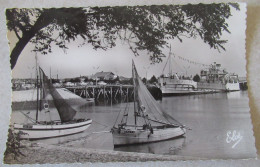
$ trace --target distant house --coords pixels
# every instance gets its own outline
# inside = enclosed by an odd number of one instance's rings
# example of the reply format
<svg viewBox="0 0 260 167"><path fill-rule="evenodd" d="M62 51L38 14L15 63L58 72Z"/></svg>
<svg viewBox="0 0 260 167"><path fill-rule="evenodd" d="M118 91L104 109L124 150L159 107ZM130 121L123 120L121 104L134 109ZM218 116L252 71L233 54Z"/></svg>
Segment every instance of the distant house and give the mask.
<svg viewBox="0 0 260 167"><path fill-rule="evenodd" d="M115 80L117 77L118 76L111 72L105 72L101 71L103 72L98 72L94 75L92 77L93 80Z"/></svg>

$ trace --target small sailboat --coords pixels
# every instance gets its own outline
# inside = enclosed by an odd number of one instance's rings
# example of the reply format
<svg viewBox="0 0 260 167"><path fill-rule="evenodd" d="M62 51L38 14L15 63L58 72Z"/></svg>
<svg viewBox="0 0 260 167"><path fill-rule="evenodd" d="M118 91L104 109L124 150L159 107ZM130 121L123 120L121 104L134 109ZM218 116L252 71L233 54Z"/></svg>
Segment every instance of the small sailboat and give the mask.
<svg viewBox="0 0 260 167"><path fill-rule="evenodd" d="M133 110L125 109L123 116L120 122L117 127L115 126L111 129L112 133L114 146L145 143L160 141L169 139L184 135L186 131L185 127L172 117L161 109L153 97L147 89L138 75L138 74L133 61L132 68L132 73L134 89L134 95ZM131 119L128 119L131 115L133 120L131 125Z"/></svg>
<svg viewBox="0 0 260 167"><path fill-rule="evenodd" d="M74 134L81 132L87 129L91 125L92 121L91 119L74 119L75 114L76 116L77 111L72 108L63 98L52 84L45 74L43 70L39 67L36 73L37 73L36 85L37 91L37 100L36 119L31 118L27 116L33 122L26 124L14 124L14 130L17 134L20 130L22 132L20 138L23 139L40 139L47 138L56 137ZM49 109L49 103L47 99L47 95L51 95L53 99L53 102L57 110L60 117L60 121L39 121L38 116L40 111L50 112ZM38 71L40 72L38 76Z"/></svg>

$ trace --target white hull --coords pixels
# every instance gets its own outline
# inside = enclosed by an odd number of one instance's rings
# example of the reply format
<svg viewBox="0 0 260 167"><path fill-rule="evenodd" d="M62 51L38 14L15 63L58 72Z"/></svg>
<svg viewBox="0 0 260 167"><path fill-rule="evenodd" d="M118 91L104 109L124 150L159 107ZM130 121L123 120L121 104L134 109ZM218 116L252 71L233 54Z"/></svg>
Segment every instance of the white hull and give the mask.
<svg viewBox="0 0 260 167"><path fill-rule="evenodd" d="M158 129L154 128L153 131L153 133L151 133L149 129L145 130L135 129L121 129L119 133L118 129L113 129L112 133L113 137L113 142L115 146L122 145L137 144L144 143L148 143L152 142L161 141L173 138L184 135L185 133L185 129L178 127L171 127L173 128Z"/></svg>
<svg viewBox="0 0 260 167"><path fill-rule="evenodd" d="M208 89L183 89L169 88L161 87L162 94L163 96L178 95L187 95L200 94L213 93L220 92L220 90Z"/></svg>
<svg viewBox="0 0 260 167"><path fill-rule="evenodd" d="M211 93L219 92L215 90L205 90L207 89L201 90L188 90L182 89L184 90L179 90L172 88L166 88L162 87L161 89L163 96L172 95L189 95L196 94Z"/></svg>
<svg viewBox="0 0 260 167"><path fill-rule="evenodd" d="M226 90L229 91L239 91L240 89L239 83L227 83L226 86Z"/></svg>
<svg viewBox="0 0 260 167"><path fill-rule="evenodd" d="M163 95L178 95L191 94L202 93L202 91L198 91L197 88L197 83L192 80L182 79L178 79L175 75L174 79L170 78L160 78L160 88L162 92Z"/></svg>
<svg viewBox="0 0 260 167"><path fill-rule="evenodd" d="M92 120L84 120L86 121L72 123L70 124L55 124L51 125L33 124L22 125L20 124L14 124L14 129L17 134L20 131L24 133L25 134L21 134L21 139L40 139L47 138L56 137L74 134L84 131L91 125Z"/></svg>
<svg viewBox="0 0 260 167"><path fill-rule="evenodd" d="M240 89L239 83L228 83L224 84L220 83L211 83L202 82L198 83L198 89L210 89L222 91L239 91Z"/></svg>

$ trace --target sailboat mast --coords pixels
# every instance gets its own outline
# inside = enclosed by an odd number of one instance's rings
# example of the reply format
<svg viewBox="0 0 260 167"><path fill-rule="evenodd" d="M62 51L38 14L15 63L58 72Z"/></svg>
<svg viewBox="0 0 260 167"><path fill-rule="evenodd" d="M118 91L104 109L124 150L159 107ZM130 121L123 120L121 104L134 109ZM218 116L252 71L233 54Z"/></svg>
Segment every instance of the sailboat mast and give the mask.
<svg viewBox="0 0 260 167"><path fill-rule="evenodd" d="M38 99L39 94L38 81L38 73L37 75L36 81L37 95L37 100L36 113L36 122L38 122L38 115L39 101L39 97Z"/></svg>
<svg viewBox="0 0 260 167"><path fill-rule="evenodd" d="M135 70L134 62L132 60L132 75L133 79L134 93L134 112L135 126L136 127L137 123L137 119L136 104L136 87L135 78L136 76L134 75L136 75L134 70Z"/></svg>
<svg viewBox="0 0 260 167"><path fill-rule="evenodd" d="M171 77L172 75L171 62L171 44L170 46L169 59L169 73Z"/></svg>
<svg viewBox="0 0 260 167"><path fill-rule="evenodd" d="M37 58L37 54L35 55L36 63L36 84L37 94L37 98L36 113L36 122L38 122L38 117L39 103L39 88L38 79L39 75L38 77L38 71Z"/></svg>

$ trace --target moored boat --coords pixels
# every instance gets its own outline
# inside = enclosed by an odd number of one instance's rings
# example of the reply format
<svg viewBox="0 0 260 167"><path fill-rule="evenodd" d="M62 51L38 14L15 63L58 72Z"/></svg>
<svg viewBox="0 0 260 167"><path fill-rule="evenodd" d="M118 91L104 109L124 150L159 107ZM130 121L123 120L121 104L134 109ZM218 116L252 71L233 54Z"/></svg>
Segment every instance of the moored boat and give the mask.
<svg viewBox="0 0 260 167"><path fill-rule="evenodd" d="M169 56L164 67L163 72L164 73L165 69L168 63L169 69L169 73L167 74L163 74L160 76L159 81L160 88L163 96L183 95L187 95L194 94L203 93L206 91L201 91L197 90L197 82L193 81L191 77L186 76L182 75L178 75L177 73L173 73L172 70L172 54L170 50Z"/></svg>
<svg viewBox="0 0 260 167"><path fill-rule="evenodd" d="M20 132L18 131L24 132L19 136L23 139L32 139L30 140L37 139L41 139L55 137L64 136L79 133L86 130L91 124L92 120L88 119L89 120L75 120L71 122L65 123L59 122L61 121L47 122L40 122L33 124L23 124L25 125L19 124L14 124L14 128L16 132Z"/></svg>
<svg viewBox="0 0 260 167"><path fill-rule="evenodd" d="M176 95L180 95L195 94L200 92L196 89L198 84L189 78L185 78L184 76L181 80L177 74L170 74L168 75L162 75L159 80L160 84L160 88L162 92L163 96Z"/></svg>
<svg viewBox="0 0 260 167"><path fill-rule="evenodd" d="M112 134L113 132L113 138L114 144L115 146L124 145L134 144L147 143L161 141L178 137L184 135L186 131L184 128L177 126L171 125L173 126L168 125L170 126L154 126L150 127L154 130L148 129L143 129L143 127L133 127L127 126L129 127L113 128Z"/></svg>
<svg viewBox="0 0 260 167"><path fill-rule="evenodd" d="M134 88L134 95L133 110L129 110L129 106L127 106L124 112L120 123L116 126L111 129L112 133L114 146L145 143L160 141L171 139L179 136L183 136L186 132L185 127L172 117L161 109L155 100L141 80L133 63L132 67L132 71ZM130 117L134 120L134 124L131 124L131 121L127 118Z"/></svg>
<svg viewBox="0 0 260 167"><path fill-rule="evenodd" d="M217 64L215 61L213 65L212 63L209 68L202 70L200 75L201 77L200 82L197 83L198 90L199 89L209 89L221 91L223 92L238 91L240 90L238 75L230 73L229 73L224 69L221 68L221 64Z"/></svg>
<svg viewBox="0 0 260 167"><path fill-rule="evenodd" d="M93 120L87 119L75 119L74 116L76 115L77 111L70 106L63 98L52 84L43 71L40 67L39 70L40 78L38 78L38 70L37 73L37 100L36 114L35 119L28 116L28 115L24 114L32 123L20 124L14 123L14 131L17 133L22 132L19 137L22 139L39 139L55 137L69 135L81 132L87 129L91 124ZM57 110L61 120L55 121L39 121L38 116L39 112L51 112L49 109L49 101L46 97L51 95L52 96L54 104Z"/></svg>

